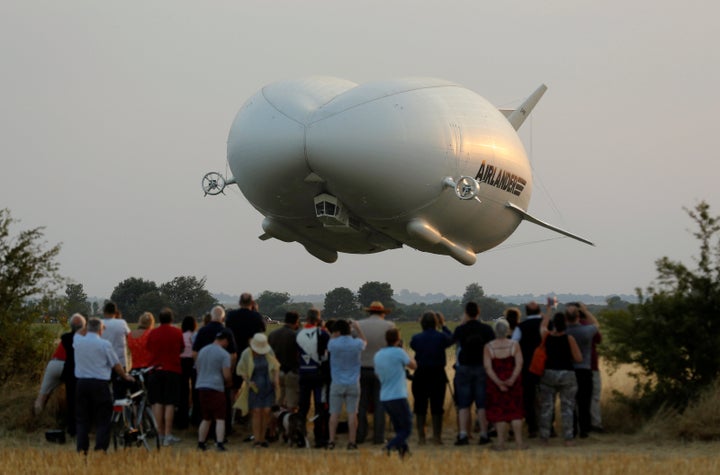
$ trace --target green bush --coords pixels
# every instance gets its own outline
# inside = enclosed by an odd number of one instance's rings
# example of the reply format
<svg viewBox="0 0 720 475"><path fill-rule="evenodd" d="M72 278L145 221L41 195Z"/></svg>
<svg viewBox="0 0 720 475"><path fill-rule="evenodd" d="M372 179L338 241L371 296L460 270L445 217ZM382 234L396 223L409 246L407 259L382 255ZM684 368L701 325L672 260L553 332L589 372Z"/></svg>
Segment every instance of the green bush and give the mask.
<svg viewBox="0 0 720 475"><path fill-rule="evenodd" d="M656 286L648 288L645 293L638 289L639 303L631 305L627 310L609 310L602 312L603 329L607 342L603 354L610 362L635 364L640 369L634 376L636 382L634 406L645 413L651 414L663 405L668 405L681 411L701 394L720 374L720 305L720 219L710 215L709 206L703 201L693 210L686 210L699 229L692 234L701 242L697 269L691 269L664 256L656 262L658 277Z"/></svg>
<svg viewBox="0 0 720 475"><path fill-rule="evenodd" d="M33 324L43 313L41 302L51 301L51 297L60 287L62 280L58 273L58 265L55 260L60 250L58 244L46 250L46 244L43 240L42 228L21 231L14 236L11 232L11 226L14 222L8 209L0 209L0 349L0 386L15 376L23 378L36 378L41 374L46 362L52 336L42 328Z"/></svg>

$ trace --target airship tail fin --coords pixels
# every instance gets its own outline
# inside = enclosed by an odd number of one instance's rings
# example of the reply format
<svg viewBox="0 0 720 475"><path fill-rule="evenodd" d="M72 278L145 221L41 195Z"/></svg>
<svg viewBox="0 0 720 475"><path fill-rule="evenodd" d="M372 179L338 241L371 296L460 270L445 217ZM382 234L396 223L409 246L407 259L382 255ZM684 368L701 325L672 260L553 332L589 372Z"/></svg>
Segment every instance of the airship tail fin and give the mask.
<svg viewBox="0 0 720 475"><path fill-rule="evenodd" d="M531 215L518 206L508 201L505 206L511 209L520 215L525 220L559 233L589 245L594 246L596 245L594 243L587 239L545 222Z"/></svg>
<svg viewBox="0 0 720 475"><path fill-rule="evenodd" d="M520 107L512 111L502 111L506 116L508 120L514 128L516 130L518 130L524 122L527 117L528 117L547 89L546 85L543 84L535 90L523 103Z"/></svg>

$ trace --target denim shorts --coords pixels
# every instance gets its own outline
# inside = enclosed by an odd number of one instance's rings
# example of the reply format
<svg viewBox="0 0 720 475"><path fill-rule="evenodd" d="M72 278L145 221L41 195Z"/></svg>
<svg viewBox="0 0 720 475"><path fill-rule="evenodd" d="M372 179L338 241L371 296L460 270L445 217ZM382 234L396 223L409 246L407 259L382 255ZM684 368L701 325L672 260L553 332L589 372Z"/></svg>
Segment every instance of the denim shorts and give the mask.
<svg viewBox="0 0 720 475"><path fill-rule="evenodd" d="M486 373L483 365L473 366L457 365L454 381L455 391L455 401L458 408L463 409L469 408L474 401L477 409L484 409L486 396Z"/></svg>
<svg viewBox="0 0 720 475"><path fill-rule="evenodd" d="M347 385L331 383L330 389L329 408L330 414L340 414L342 410L343 402L345 403L345 407L348 414L357 413L360 390L359 384Z"/></svg>

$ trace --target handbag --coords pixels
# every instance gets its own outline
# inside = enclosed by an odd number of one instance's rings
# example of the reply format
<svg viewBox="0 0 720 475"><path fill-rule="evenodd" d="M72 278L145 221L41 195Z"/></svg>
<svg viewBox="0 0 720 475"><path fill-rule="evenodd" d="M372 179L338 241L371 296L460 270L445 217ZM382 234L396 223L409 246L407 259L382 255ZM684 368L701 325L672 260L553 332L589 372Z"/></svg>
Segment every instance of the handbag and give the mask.
<svg viewBox="0 0 720 475"><path fill-rule="evenodd" d="M544 374L545 366L547 358L547 354L545 345L547 334L543 338L540 345L534 350L533 356L529 367L529 371L534 374L538 376L542 376Z"/></svg>

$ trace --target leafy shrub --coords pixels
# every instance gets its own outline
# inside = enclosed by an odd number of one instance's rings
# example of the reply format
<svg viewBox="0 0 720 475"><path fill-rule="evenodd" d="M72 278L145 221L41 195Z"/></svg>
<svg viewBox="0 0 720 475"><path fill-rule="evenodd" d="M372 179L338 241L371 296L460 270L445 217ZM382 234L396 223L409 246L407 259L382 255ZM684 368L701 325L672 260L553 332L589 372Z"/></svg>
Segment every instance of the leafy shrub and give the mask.
<svg viewBox="0 0 720 475"><path fill-rule="evenodd" d="M702 391L714 382L720 373L720 306L720 218L711 216L708 203L702 202L693 210L686 210L699 229L692 234L701 242L697 269L692 270L683 264L664 257L655 262L658 274L657 287L649 287L645 293L638 289L639 304L630 305L627 310L608 310L601 314L607 343L604 354L611 362L636 364L641 370L636 374L635 400L627 400L646 414L651 414L664 405L682 410L699 396Z"/></svg>

